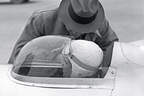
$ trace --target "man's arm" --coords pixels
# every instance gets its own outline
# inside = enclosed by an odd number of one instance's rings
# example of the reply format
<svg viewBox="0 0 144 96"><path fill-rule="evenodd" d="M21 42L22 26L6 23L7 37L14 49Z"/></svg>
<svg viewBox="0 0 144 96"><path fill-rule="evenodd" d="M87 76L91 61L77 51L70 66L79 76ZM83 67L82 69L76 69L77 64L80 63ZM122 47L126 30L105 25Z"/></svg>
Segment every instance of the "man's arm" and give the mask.
<svg viewBox="0 0 144 96"><path fill-rule="evenodd" d="M31 17L30 19L29 17L29 20L25 27L23 32L17 41L15 45L10 58L8 62L9 64L13 64L16 57L21 49L26 43L35 38L41 36L42 32L41 34L40 30L41 32L40 27L42 26L41 19L38 14L34 13Z"/></svg>
<svg viewBox="0 0 144 96"><path fill-rule="evenodd" d="M101 43L101 47L103 51L104 54L102 63L101 64L101 68L102 68L101 72L102 72L100 77L104 78L103 77L105 76L108 69L111 63L112 56L113 50L114 42L119 40L116 34L112 29L109 24L108 21L105 21L104 26L103 24L102 29L99 30L102 32L102 39L103 39Z"/></svg>

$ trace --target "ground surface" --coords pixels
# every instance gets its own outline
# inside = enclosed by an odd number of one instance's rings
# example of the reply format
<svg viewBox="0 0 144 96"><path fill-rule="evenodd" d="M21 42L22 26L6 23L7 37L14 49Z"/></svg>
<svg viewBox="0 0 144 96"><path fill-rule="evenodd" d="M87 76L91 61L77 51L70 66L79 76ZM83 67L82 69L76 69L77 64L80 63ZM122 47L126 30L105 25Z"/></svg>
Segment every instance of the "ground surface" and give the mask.
<svg viewBox="0 0 144 96"><path fill-rule="evenodd" d="M56 8L59 4L60 0L34 0L27 4L13 5L3 0L3 1L0 0L0 63L7 63L9 57L13 47L17 39L21 33L26 23L28 18L29 18L33 11L46 8L51 9ZM144 26L144 0L101 0L102 3L106 12L107 19L108 19L113 29L116 33L120 39L120 41L126 42L140 40L140 39L144 39L144 34L143 30Z"/></svg>

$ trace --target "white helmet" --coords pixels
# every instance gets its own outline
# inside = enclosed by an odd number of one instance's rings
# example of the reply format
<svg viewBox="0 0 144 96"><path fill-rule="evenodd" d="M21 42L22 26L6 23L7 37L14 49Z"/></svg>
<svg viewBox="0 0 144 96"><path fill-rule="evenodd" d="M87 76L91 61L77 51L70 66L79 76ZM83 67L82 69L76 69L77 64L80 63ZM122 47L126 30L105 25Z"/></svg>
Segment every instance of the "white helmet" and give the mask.
<svg viewBox="0 0 144 96"><path fill-rule="evenodd" d="M94 74L98 68L102 61L103 57L103 52L99 46L93 42L92 41L80 40L72 40L72 42L68 45L67 45L63 51L63 54L67 54L68 57L72 65L72 72L71 77L88 77Z"/></svg>

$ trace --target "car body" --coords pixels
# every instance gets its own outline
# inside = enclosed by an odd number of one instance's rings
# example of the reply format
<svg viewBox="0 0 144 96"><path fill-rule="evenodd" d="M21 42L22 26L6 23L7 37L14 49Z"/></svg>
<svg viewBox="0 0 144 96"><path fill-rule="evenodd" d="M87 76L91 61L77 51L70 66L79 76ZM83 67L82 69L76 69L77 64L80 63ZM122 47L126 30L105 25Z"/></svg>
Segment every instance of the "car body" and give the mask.
<svg viewBox="0 0 144 96"><path fill-rule="evenodd" d="M51 78L39 77L39 78L27 76L21 76L12 72L13 65L7 64L1 64L0 67L0 78L1 76L0 83L0 96L28 96L32 95L37 96L57 96L61 95L66 96L77 96L81 95L86 96L143 96L144 94L144 85L143 80L144 82L144 75L141 73L144 73L144 40L134 42L126 43L115 42L113 52L111 64L107 73L105 77L103 78Z"/></svg>

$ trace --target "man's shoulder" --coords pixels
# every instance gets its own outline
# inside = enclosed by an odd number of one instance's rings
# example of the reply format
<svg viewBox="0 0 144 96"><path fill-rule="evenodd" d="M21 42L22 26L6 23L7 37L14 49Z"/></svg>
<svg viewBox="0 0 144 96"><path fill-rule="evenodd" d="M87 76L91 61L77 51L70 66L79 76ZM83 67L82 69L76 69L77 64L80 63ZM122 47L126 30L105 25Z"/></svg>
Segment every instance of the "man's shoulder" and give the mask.
<svg viewBox="0 0 144 96"><path fill-rule="evenodd" d="M35 18L40 18L46 20L47 19L51 19L55 17L57 12L57 9L51 9L53 10L45 9L41 9L43 10L38 10L33 12L32 17Z"/></svg>

